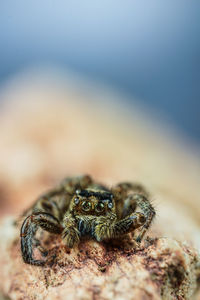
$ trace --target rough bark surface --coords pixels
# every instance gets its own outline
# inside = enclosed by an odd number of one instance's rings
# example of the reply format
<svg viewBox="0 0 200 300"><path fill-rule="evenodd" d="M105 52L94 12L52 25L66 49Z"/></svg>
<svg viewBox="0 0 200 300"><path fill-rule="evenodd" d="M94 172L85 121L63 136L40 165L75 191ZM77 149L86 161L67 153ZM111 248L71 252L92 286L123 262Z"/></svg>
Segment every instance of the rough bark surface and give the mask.
<svg viewBox="0 0 200 300"><path fill-rule="evenodd" d="M164 129L159 130L135 109L132 115L118 104L108 107L105 99L113 96L104 93L105 102L93 92L82 86L78 91L53 79L45 80L39 75L17 80L1 92L1 98L7 102L0 114L1 129L0 136L2 146L0 150L0 195L1 210L0 233L0 290L3 296L9 299L141 299L198 299L198 285L200 270L200 260L199 256L200 242L199 218L200 212L199 201L200 161L192 150L187 150L186 144L177 142L175 136L169 136ZM31 204L37 196L65 176L84 173L91 174L95 179L109 186L123 180L138 181L144 184L151 191L152 199L157 211L157 217L145 240L140 247L135 244L130 236L107 243L98 243L94 241L83 239L78 247L70 250L65 248L59 236L51 235L40 231L40 238L49 252L46 267L34 267L23 263L20 252L19 229L20 224L14 224L21 212ZM102 101L101 105L91 104L94 97L98 101Z"/></svg>

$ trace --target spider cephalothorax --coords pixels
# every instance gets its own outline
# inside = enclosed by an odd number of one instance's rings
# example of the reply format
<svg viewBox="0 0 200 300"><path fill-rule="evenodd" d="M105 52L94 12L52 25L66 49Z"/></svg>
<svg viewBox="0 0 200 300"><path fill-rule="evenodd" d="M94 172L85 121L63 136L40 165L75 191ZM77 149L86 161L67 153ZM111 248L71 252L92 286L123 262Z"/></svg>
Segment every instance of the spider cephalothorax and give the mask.
<svg viewBox="0 0 200 300"><path fill-rule="evenodd" d="M93 181L90 176L85 176L66 178L56 187L39 198L27 213L28 214L23 223L21 229L21 249L24 262L36 265L44 265L45 260L37 260L33 258L33 245L43 252L39 242L35 237L36 232L39 227L49 232L63 235L62 239L65 245L71 248L80 241L81 236L87 235L95 239L100 242L101 241L119 237L130 232L134 232L137 228L141 228L140 232L136 239L137 242L141 242L142 238L152 222L155 212L153 207L149 200L148 192L140 185L132 183L121 183L115 186L110 190L103 186ZM140 208L141 212L135 212L137 207Z"/></svg>

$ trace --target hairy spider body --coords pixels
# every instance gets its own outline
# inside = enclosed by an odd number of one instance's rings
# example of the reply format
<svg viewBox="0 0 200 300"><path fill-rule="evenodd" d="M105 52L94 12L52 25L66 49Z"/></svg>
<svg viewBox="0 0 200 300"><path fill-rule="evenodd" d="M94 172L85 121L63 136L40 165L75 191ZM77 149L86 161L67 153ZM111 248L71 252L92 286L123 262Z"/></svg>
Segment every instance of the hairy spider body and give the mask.
<svg viewBox="0 0 200 300"><path fill-rule="evenodd" d="M33 258L33 251L34 247L38 248L45 257L48 253L41 247L40 242L34 237L39 226L50 233L61 234L63 242L66 246L70 248L79 243L81 237L87 235L95 239L100 242L106 240L119 237L123 235L134 231L140 227L140 232L135 241L140 242L150 226L155 215L155 211L149 200L149 195L141 185L132 183L121 183L115 186L110 190L104 186L94 182L90 176L85 175L78 177L69 177L65 179L56 187L40 197L30 210L26 211L26 217L21 227L21 251L24 262L35 265L44 265L46 260L37 260ZM142 212L134 212L138 206Z"/></svg>

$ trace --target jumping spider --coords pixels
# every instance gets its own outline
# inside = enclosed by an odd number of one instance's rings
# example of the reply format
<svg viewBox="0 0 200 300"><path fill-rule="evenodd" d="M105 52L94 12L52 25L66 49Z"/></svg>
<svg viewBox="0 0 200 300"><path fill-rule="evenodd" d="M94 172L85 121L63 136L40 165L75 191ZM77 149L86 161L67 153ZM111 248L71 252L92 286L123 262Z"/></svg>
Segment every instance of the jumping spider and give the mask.
<svg viewBox="0 0 200 300"><path fill-rule="evenodd" d="M56 187L40 197L26 214L28 214L21 227L21 251L24 262L27 263L40 266L45 264L45 260L37 260L33 258L33 248L36 247L44 254L44 249L40 246L40 242L34 237L39 226L50 233L61 234L63 242L67 247L71 248L79 242L81 236L88 235L95 239L99 242L113 238L117 238L123 235L134 231L140 227L140 232L135 241L140 242L150 226L155 215L155 211L152 205L148 199L149 195L141 185L132 183L121 183L110 189L93 181L90 176L85 175L78 177L69 177L65 179ZM142 212L134 212L138 206Z"/></svg>

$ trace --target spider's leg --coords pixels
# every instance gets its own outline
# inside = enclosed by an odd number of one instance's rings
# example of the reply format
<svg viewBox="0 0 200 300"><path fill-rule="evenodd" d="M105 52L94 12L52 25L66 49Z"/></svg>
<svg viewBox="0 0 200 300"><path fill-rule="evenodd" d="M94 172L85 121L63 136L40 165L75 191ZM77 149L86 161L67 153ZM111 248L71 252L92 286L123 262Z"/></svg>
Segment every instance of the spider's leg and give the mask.
<svg viewBox="0 0 200 300"><path fill-rule="evenodd" d="M63 229L58 219L52 215L48 213L42 212L36 212L26 218L22 224L20 236L21 236L21 246L22 256L25 263L29 263L35 265L44 265L45 261L41 260L35 260L33 257L33 251L34 237L38 227L40 227L45 230L49 232L58 234L62 232Z"/></svg>
<svg viewBox="0 0 200 300"><path fill-rule="evenodd" d="M136 202L135 204L132 200L131 202L126 200L130 192L138 193L143 195L147 197L149 197L149 195L145 188L141 184L137 183L126 182L122 182L113 187L111 190L115 198L116 206L116 211L118 218L120 218L124 217L134 211L136 207Z"/></svg>
<svg viewBox="0 0 200 300"><path fill-rule="evenodd" d="M77 189L84 189L86 188L93 183L93 182L92 178L88 175L81 175L83 176L71 177L67 177L61 181L60 185L59 185L61 189L65 191L70 194L74 194Z"/></svg>
<svg viewBox="0 0 200 300"><path fill-rule="evenodd" d="M135 230L136 229L144 224L146 220L145 216L141 213L140 212L138 213L134 213L120 220L109 218L102 217L95 226L94 235L98 242L106 239L121 237L120 236L128 233Z"/></svg>
<svg viewBox="0 0 200 300"><path fill-rule="evenodd" d="M87 186L93 183L93 182L90 176L86 175L82 175L84 176L72 177L67 177L64 179L56 186L40 196L34 203L34 204L25 211L24 212L22 216L27 216L27 215L32 213L33 210L43 211L48 212L52 214L60 220L61 220L63 216L68 208L71 200L72 195L74 194L77 189L83 189L89 187Z"/></svg>
<svg viewBox="0 0 200 300"><path fill-rule="evenodd" d="M124 216L133 212L133 208L136 209L136 207L139 207L143 213L146 219L145 223L144 223L140 232L137 238L136 239L137 242L141 242L146 232L150 226L156 213L154 208L150 201L144 195L140 194L130 194L126 199L124 202L123 213Z"/></svg>
<svg viewBox="0 0 200 300"><path fill-rule="evenodd" d="M113 187L112 190L113 194L122 195L126 198L126 197L128 194L128 192L133 192L139 194L141 194L147 197L149 197L149 193L148 192L144 186L138 183L126 182L122 182Z"/></svg>
<svg viewBox="0 0 200 300"><path fill-rule="evenodd" d="M140 233L136 239L137 242L141 242L142 239L150 226L155 215L155 210L151 203L149 199L149 194L147 191L141 184L135 183L124 182L117 185L112 189L112 191L115 196L117 200L116 202L117 206L116 209L119 217L125 217L132 214L136 209L138 207L140 208L146 219L145 223L144 223Z"/></svg>
<svg viewBox="0 0 200 300"><path fill-rule="evenodd" d="M117 200L117 202L124 202L130 193L132 194L132 193L136 194L134 193L140 194L146 197L147 198L150 196L148 192L144 186L138 183L130 182L123 182L118 184L112 188L112 192Z"/></svg>
<svg viewBox="0 0 200 300"><path fill-rule="evenodd" d="M71 214L66 214L66 215L63 220L63 225L64 229L62 233L62 238L63 242L67 247L72 248L76 243L77 245L80 239L80 233L78 229L77 224L74 218Z"/></svg>
<svg viewBox="0 0 200 300"><path fill-rule="evenodd" d="M72 196L77 189L82 189L86 188L93 183L92 179L87 175L76 177L70 177L66 178L58 185L54 188L50 190L46 193L40 196L36 201L33 206L26 211L23 215L29 215L25 220L21 228L21 244L22 256L25 262L37 265L42 265L45 263L40 260L34 260L32 256L33 255L34 237L38 227L40 227L47 231L55 233L61 233L63 229L61 225L62 220L64 215L68 209ZM43 249L39 248L44 252Z"/></svg>
<svg viewBox="0 0 200 300"><path fill-rule="evenodd" d="M132 201L134 201L138 204L137 205L141 210L144 214L146 218L146 220L137 238L136 239L137 242L141 242L146 232L150 226L156 214L155 210L149 199L141 194L133 194L129 196L131 198L132 196Z"/></svg>

